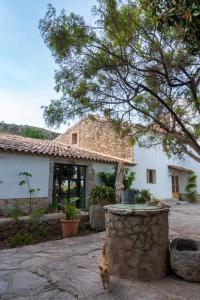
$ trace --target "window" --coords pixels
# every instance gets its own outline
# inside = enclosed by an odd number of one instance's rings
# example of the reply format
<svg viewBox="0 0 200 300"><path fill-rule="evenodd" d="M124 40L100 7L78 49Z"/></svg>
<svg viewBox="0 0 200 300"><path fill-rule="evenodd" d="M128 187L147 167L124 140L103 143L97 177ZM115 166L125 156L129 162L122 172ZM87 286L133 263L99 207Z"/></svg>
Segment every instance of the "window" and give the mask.
<svg viewBox="0 0 200 300"><path fill-rule="evenodd" d="M154 184L156 183L156 170L151 169L147 169L147 183Z"/></svg>
<svg viewBox="0 0 200 300"><path fill-rule="evenodd" d="M76 133L72 133L72 145L79 143L78 142L78 134Z"/></svg>
<svg viewBox="0 0 200 300"><path fill-rule="evenodd" d="M86 166L71 165L55 163L54 168L53 191L53 197L54 201L58 201L59 203L63 203L65 199L72 200L76 198L77 198L76 203L76 207L79 208L84 208L85 206L85 196L86 174Z"/></svg>

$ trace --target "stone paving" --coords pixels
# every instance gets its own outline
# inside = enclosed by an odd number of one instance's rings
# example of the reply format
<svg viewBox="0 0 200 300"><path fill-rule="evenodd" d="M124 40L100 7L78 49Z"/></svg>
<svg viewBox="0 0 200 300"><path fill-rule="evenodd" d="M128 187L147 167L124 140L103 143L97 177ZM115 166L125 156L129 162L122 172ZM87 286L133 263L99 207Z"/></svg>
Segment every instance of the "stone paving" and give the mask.
<svg viewBox="0 0 200 300"><path fill-rule="evenodd" d="M108 293L103 290L98 271L98 262L104 233L99 233L74 238L48 242L36 245L28 246L16 249L0 250L0 299L11 299L20 300L31 299L44 300L53 299L73 300L77 299L86 300L158 300L200 300L200 284L187 282L171 275L163 279L151 282L145 282L122 280L112 277L111 280L111 292ZM179 236L200 239L200 204L196 205L182 205L173 205L170 215L170 239Z"/></svg>

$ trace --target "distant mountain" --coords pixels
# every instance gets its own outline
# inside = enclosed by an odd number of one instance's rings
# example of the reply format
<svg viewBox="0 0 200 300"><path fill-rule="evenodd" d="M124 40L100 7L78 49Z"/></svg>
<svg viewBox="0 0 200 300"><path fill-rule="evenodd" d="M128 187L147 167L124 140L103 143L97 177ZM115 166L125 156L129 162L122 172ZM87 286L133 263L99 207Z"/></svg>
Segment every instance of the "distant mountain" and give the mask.
<svg viewBox="0 0 200 300"><path fill-rule="evenodd" d="M53 140L54 139L61 134L59 134L59 133L41 128L27 125L23 125L9 124L4 122L0 122L0 132L19 135L23 136L36 138Z"/></svg>

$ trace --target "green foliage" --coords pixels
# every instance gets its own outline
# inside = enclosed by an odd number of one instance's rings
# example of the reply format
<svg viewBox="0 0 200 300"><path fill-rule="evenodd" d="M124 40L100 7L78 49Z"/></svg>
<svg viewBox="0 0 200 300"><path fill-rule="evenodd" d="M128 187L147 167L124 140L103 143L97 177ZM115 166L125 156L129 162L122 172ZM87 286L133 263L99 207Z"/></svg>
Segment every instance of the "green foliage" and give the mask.
<svg viewBox="0 0 200 300"><path fill-rule="evenodd" d="M70 219L68 220L75 219L79 219L79 211L75 206L70 204L67 204L63 206L63 212L65 213L66 217L66 219Z"/></svg>
<svg viewBox="0 0 200 300"><path fill-rule="evenodd" d="M21 216L21 210L19 206L14 206L16 207L11 208L8 213L8 215L9 217L15 219L13 220L18 221L20 216Z"/></svg>
<svg viewBox="0 0 200 300"><path fill-rule="evenodd" d="M151 13L152 16L157 23L158 29L162 30L165 28L173 28L178 34L182 36L183 40L191 52L195 53L199 51L200 41L200 4L199 0L187 1L183 0L177 1L172 0L168 1L156 0L141 0L142 4L147 13Z"/></svg>
<svg viewBox="0 0 200 300"><path fill-rule="evenodd" d="M48 228L44 226L39 217L35 217L30 219L29 222L28 232L33 236L34 240L34 241L38 241L42 238L43 238L47 237L48 233Z"/></svg>
<svg viewBox="0 0 200 300"><path fill-rule="evenodd" d="M30 217L34 219L38 219L42 217L44 215L45 211L45 209L41 208L36 208L32 210L30 214Z"/></svg>
<svg viewBox="0 0 200 300"><path fill-rule="evenodd" d="M100 181L101 179L102 184L112 188L115 189L115 182L117 174L117 167L114 167L114 169L113 173L100 172L99 175ZM130 189L132 184L135 179L135 172L131 171L127 168L126 169L125 167L123 180L124 190L128 190Z"/></svg>
<svg viewBox="0 0 200 300"><path fill-rule="evenodd" d="M27 137L38 139L45 139L45 136L43 131L42 130L42 129L31 127L25 127L24 129L23 127L22 134L21 132L22 136Z"/></svg>
<svg viewBox="0 0 200 300"><path fill-rule="evenodd" d="M32 197L33 199L40 190L39 188L35 188L31 187L30 178L32 178L32 174L30 174L30 173L26 171L23 171L19 173L19 176L21 176L25 178L26 179L24 179L19 182L19 186L21 186L26 185L28 190L29 196L29 208L31 212L32 209Z"/></svg>
<svg viewBox="0 0 200 300"><path fill-rule="evenodd" d="M116 203L115 190L113 187L106 186L105 184L102 185L93 187L90 192L89 197L89 201L90 205L95 205L102 206Z"/></svg>
<svg viewBox="0 0 200 300"><path fill-rule="evenodd" d="M196 180L197 182L197 177L195 173L194 173L188 177L188 181L186 187L186 191L188 194L188 198L190 202L195 202L197 200L196 196L197 190L196 192L197 185Z"/></svg>
<svg viewBox="0 0 200 300"><path fill-rule="evenodd" d="M31 211L30 218L27 225L25 230L19 230L13 237L8 240L9 245L12 247L16 247L30 244L41 241L42 240L48 236L48 229L44 224L41 219L45 211L43 208L37 208ZM15 218L16 222L18 219Z"/></svg>
<svg viewBox="0 0 200 300"><path fill-rule="evenodd" d="M37 233L38 237L45 238L47 237L49 232L48 230L49 229L45 227L40 224L41 225L37 227Z"/></svg>
<svg viewBox="0 0 200 300"><path fill-rule="evenodd" d="M79 197L72 197L74 198L66 199L65 198L65 203L61 207L63 211L66 216L66 219L79 219L80 215L80 213L79 209L77 209L75 205L77 200L79 200Z"/></svg>
<svg viewBox="0 0 200 300"><path fill-rule="evenodd" d="M25 230L19 230L13 237L9 238L8 242L11 247L17 247L31 244L40 241L48 236L48 228L46 228L43 224L36 220L30 220L29 223L28 228Z"/></svg>
<svg viewBox="0 0 200 300"><path fill-rule="evenodd" d="M133 140L137 141L146 136L150 145L161 143L165 138L169 139L169 153L174 154L186 153L199 161L200 151L199 139L200 135L200 102L199 98L200 82L200 63L199 54L194 51L188 51L183 42L182 32L189 45L194 48L199 39L199 1L145 1L146 9L140 5L142 1L99 0L97 6L93 11L97 26L87 24L82 17L73 13L67 14L63 9L59 16L53 7L49 5L46 15L40 22L39 27L44 41L52 53L59 68L55 75L56 89L62 96L58 99L53 99L49 106L44 106L44 117L47 124L53 126L57 126L74 118L97 114L108 118L118 134L122 136L134 134ZM166 19L167 26L157 26L156 18ZM130 125L137 121L133 134ZM156 11L157 17L153 16L151 9ZM183 31L178 29L183 27Z"/></svg>
<svg viewBox="0 0 200 300"><path fill-rule="evenodd" d="M60 203L58 201L54 200L53 200L51 204L49 204L49 209L60 209Z"/></svg>
<svg viewBox="0 0 200 300"><path fill-rule="evenodd" d="M33 237L31 233L27 231L23 230L18 232L13 236L13 237L9 239L9 242L10 246L14 248L15 247L27 245L31 244L33 241Z"/></svg>
<svg viewBox="0 0 200 300"><path fill-rule="evenodd" d="M152 195L151 194L149 190L143 189L141 190L136 190L136 203L140 204L145 203L151 200Z"/></svg>

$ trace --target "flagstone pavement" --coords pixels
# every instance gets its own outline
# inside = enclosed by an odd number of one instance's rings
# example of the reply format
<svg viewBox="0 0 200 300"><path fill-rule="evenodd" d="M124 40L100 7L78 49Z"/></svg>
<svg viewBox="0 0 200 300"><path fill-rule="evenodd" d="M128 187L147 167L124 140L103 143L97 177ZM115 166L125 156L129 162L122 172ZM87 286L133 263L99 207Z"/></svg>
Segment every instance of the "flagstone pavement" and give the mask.
<svg viewBox="0 0 200 300"><path fill-rule="evenodd" d="M151 282L145 282L122 280L111 277L111 292L108 293L103 290L98 271L98 264L104 233L98 233L73 238L54 241L14 249L0 250L0 300L11 299L20 300L31 299L44 300L52 299L74 300L78 299L85 300L158 300L200 300L200 284L196 283L189 283L171 275L159 280ZM193 205L179 204L173 204L171 210L169 217L169 223L170 239L177 237L188 237L200 240L200 204Z"/></svg>

